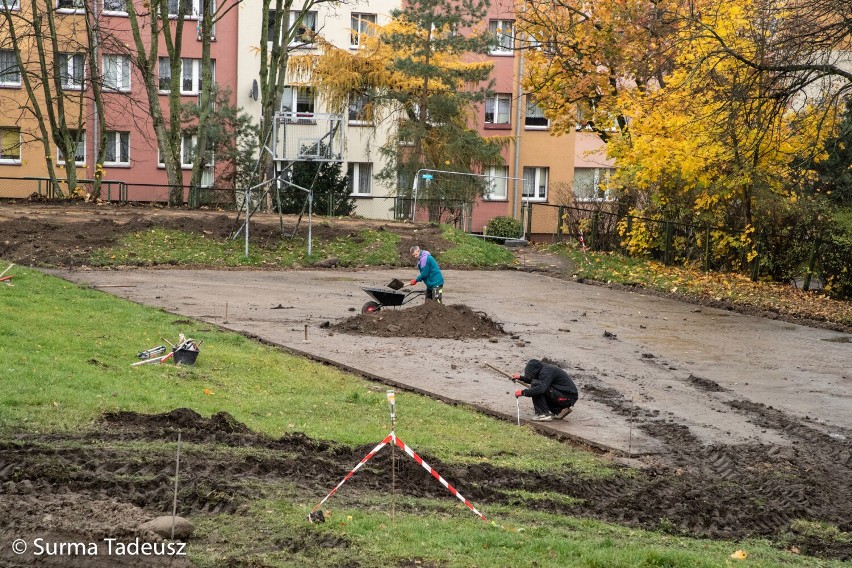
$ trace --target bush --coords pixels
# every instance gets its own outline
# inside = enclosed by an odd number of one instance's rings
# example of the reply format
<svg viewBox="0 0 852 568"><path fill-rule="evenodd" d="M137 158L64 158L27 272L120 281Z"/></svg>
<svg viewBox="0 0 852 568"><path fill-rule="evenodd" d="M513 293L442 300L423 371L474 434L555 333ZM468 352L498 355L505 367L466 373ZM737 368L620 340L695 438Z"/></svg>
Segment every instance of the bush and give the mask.
<svg viewBox="0 0 852 568"><path fill-rule="evenodd" d="M522 234L522 226L520 221L511 217L505 216L492 218L487 225L486 230L488 235L493 236L509 238L519 238Z"/></svg>

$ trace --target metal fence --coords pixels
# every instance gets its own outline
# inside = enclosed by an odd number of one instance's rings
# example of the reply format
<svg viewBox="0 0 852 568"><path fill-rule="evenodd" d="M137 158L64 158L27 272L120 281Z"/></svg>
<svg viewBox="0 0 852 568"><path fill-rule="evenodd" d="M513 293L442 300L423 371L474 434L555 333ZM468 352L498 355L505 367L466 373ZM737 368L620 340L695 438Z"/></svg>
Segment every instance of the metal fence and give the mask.
<svg viewBox="0 0 852 568"><path fill-rule="evenodd" d="M764 277L777 281L789 282L804 289L820 288L830 283L829 295L839 299L852 299L852 276L848 268L852 263L852 245L821 239L802 236L794 243L788 242L782 247L772 247L764 235L750 236L756 246L742 246L749 240L743 232L730 229L622 214L607 209L606 203L596 208L586 208L540 204L531 205L526 221L528 234L537 234L531 229L550 225L545 221L556 217L557 221L550 233L538 234L554 242L561 242L566 239L580 240L580 236L592 251L614 251L629 256L635 253L668 264L699 267L706 271L733 272L749 275L752 281ZM641 241L641 248L632 245L634 241Z"/></svg>

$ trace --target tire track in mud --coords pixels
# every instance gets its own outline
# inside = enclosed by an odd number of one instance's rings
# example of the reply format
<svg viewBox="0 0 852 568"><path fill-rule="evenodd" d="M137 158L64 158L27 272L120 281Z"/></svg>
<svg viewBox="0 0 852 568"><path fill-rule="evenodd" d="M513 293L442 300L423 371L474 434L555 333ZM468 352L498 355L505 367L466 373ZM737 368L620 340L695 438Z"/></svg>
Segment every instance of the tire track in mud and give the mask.
<svg viewBox="0 0 852 568"><path fill-rule="evenodd" d="M673 448L671 459L641 470L619 471L607 478L584 479L572 471L523 472L481 464L469 465L447 464L430 455L422 457L479 507L507 503L556 513L591 517L622 524L701 537L737 539L756 535L780 540L794 520L807 519L832 523L845 531L851 530L852 502L838 487L850 479L848 444L778 413L740 401L732 406L802 441L791 447L752 445L699 445L686 426L656 420L641 425ZM179 429L186 444L182 449L179 515L243 515L248 503L280 489L282 482L319 500L373 447L336 446L295 433L275 440L257 434L223 412L207 419L188 409L179 409L168 413L150 416L127 413L107 415L97 431L83 434L21 436L0 441L0 486L9 524L39 509L39 503L71 497L93 504L118 499L131 506L158 514L170 510L173 496L174 443ZM413 460L396 460L396 488L407 496L456 500ZM360 495L387 491L392 456L381 452L346 483L347 499L360 501ZM821 554L844 559L852 558L852 546L803 538L794 542L804 554ZM552 493L563 498L524 499L518 494ZM158 442L143 449L138 442ZM301 549L315 546L307 539ZM618 393L607 392L614 401Z"/></svg>
<svg viewBox="0 0 852 568"><path fill-rule="evenodd" d="M836 427L827 432L825 428L766 405L745 400L720 401L758 427L777 431L790 445L760 444L702 444L686 425L661 419L658 412L630 401L616 389L590 375L583 388L584 396L607 406L620 415L630 417L642 431L662 442L668 451L647 460L657 466L641 473L644 479L625 485L623 481L597 483L578 492L597 495L599 506L585 505L584 511L595 516L601 505L608 509L610 518L631 524L653 526L655 522L663 529L703 536L734 538L753 535L771 537L787 532L795 520L830 522L846 533L852 532L852 453L852 431ZM852 558L852 545L848 542L820 542L801 536L800 550L813 554L822 554L847 559ZM709 393L730 392L713 381L691 375L683 382L697 390Z"/></svg>

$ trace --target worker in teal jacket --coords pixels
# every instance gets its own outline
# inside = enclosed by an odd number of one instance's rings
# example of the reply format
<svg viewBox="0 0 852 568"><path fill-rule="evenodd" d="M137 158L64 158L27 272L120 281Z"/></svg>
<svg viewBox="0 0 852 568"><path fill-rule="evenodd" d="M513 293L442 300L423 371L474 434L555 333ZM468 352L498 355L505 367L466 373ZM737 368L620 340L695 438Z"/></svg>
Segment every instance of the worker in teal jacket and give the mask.
<svg viewBox="0 0 852 568"><path fill-rule="evenodd" d="M443 276L439 267L433 256L427 251L421 250L419 246L413 246L410 250L412 257L417 259L417 265L420 272L418 276L410 281L410 285L414 286L418 282L422 281L426 286L426 300L434 300L439 303L442 303L442 296L444 280Z"/></svg>

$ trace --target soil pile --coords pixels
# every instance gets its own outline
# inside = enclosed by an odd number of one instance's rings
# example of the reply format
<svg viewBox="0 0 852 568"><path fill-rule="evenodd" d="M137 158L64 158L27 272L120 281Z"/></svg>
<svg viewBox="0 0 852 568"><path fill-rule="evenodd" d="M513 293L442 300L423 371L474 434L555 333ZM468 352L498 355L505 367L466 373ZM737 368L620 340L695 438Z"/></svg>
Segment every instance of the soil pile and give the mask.
<svg viewBox="0 0 852 568"><path fill-rule="evenodd" d="M72 201L43 203L5 202L0 201L0 258L24 266L71 268L86 266L94 252L115 246L124 235L159 228L199 234L214 240L224 241L241 228L243 220L234 212L137 206L95 205ZM368 229L392 232L400 237L397 247L401 261L414 269L413 263L408 263L410 246L417 245L435 254L451 248L453 244L442 237L441 228L436 226L425 227L408 223L367 221L347 218L325 219L312 227L313 237L317 242L343 238L357 242L361 230ZM293 235L304 237L307 229L295 215L280 217L276 214L256 213L251 218L251 241L255 246L273 249L291 240Z"/></svg>
<svg viewBox="0 0 852 568"><path fill-rule="evenodd" d="M453 305L444 305L429 300L416 307L401 309L384 309L374 313L355 316L331 326L332 330L345 333L386 337L415 337L457 339L478 339L505 335L503 328L482 312L474 312L470 307L461 304Z"/></svg>

